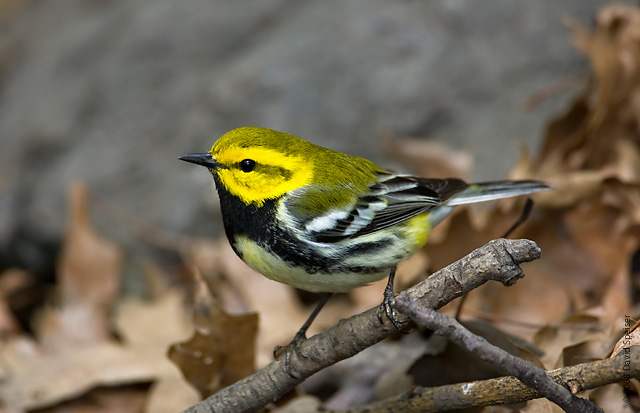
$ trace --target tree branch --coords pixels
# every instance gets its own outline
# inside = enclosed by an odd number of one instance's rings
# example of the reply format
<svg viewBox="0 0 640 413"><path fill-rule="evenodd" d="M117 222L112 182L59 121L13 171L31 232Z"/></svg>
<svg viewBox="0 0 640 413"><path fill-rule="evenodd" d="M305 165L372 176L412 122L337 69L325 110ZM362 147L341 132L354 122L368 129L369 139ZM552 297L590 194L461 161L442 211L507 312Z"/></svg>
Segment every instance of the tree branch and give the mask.
<svg viewBox="0 0 640 413"><path fill-rule="evenodd" d="M248 411L255 410L279 399L312 374L339 361L350 357L382 340L398 330L386 319L382 325L377 317L377 307L341 321L335 326L310 338L301 344L298 352L292 352L291 367L294 377L286 373L283 360L276 360L254 374L224 389L186 410L187 413L200 413L218 411ZM511 285L524 276L519 264L540 258L540 250L534 242L529 240L513 240L499 239L490 242L456 262L435 273L424 281L407 290L408 294L427 308L438 309L454 299L491 280L499 281L505 285ZM399 315L399 321L407 327L411 322L406 315Z"/></svg>
<svg viewBox="0 0 640 413"><path fill-rule="evenodd" d="M537 367L530 362L517 357L490 343L486 339L471 332L454 319L445 315L424 307L405 293L402 293L395 298L393 305L399 311L410 316L412 320L426 328L433 330L437 334L445 336L451 341L466 349L483 360L493 364L501 369L506 373L515 377L524 383L538 390L539 393L568 412L601 412L603 411L588 400L575 396L566 388L550 379L544 370Z"/></svg>
<svg viewBox="0 0 640 413"><path fill-rule="evenodd" d="M513 404L541 397L542 393L513 377L501 377L492 379L427 388L417 387L407 393L358 408L348 410L349 413L384 413L394 411L417 411L428 413L488 406ZM547 376L556 383L570 387L573 393L577 393L609 384L640 377L640 346L632 346L615 357L576 365L546 372ZM326 409L325 413L338 413Z"/></svg>

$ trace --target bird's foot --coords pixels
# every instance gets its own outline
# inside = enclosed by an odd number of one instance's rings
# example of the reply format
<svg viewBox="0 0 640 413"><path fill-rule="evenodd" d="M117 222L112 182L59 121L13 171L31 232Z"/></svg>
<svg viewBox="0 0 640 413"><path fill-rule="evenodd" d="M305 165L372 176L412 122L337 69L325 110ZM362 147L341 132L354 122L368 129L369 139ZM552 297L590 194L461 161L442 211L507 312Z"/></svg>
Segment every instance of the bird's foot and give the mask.
<svg viewBox="0 0 640 413"><path fill-rule="evenodd" d="M284 359L286 373L294 378L298 377L292 372L291 367L291 357L294 351L300 356L299 348L302 343L307 340L305 332L301 330L297 332L292 341L288 345L284 346L275 346L273 352L274 358L278 360L281 355L284 354Z"/></svg>
<svg viewBox="0 0 640 413"><path fill-rule="evenodd" d="M404 334L407 334L411 332L411 329L408 330L404 328L395 311L391 304L393 297L393 286L390 282L385 289L383 301L378 308L377 315L379 320L381 324L384 324L383 315L384 313L397 330Z"/></svg>

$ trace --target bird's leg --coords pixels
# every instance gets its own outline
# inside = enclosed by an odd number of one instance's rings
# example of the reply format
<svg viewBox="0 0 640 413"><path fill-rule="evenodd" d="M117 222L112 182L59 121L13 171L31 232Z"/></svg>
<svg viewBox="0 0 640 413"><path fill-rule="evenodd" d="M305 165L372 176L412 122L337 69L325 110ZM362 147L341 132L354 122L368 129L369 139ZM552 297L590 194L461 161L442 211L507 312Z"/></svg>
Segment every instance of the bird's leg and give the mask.
<svg viewBox="0 0 640 413"><path fill-rule="evenodd" d="M299 347L307 338L306 333L310 326L326 303L335 294L331 293L325 293L321 296L320 300L301 328L298 331L291 342L285 346L276 346L273 351L274 357L276 360L283 351L285 355L285 368L288 374L295 378L291 371L291 356L294 351L299 352Z"/></svg>
<svg viewBox="0 0 640 413"><path fill-rule="evenodd" d="M518 227L522 224L527 221L530 215L534 204L531 198L527 198L524 206L519 217L513 224L505 233L501 238L506 238Z"/></svg>
<svg viewBox="0 0 640 413"><path fill-rule="evenodd" d="M405 330L402 325L395 312L395 311L391 305L391 301L393 298L394 282L397 266L394 266L391 271L389 275L388 281L384 291L384 296L383 301L379 307L377 312L378 318L381 324L384 324L382 317L383 313L385 314L397 330L401 332L406 334L410 332L410 330Z"/></svg>
<svg viewBox="0 0 640 413"><path fill-rule="evenodd" d="M502 236L502 238L507 238L511 233L528 220L532 210L534 203L531 198L527 198L524 206L521 213L517 219L512 225ZM468 294L463 294L458 304L455 315L455 319L459 321L465 303L468 296Z"/></svg>

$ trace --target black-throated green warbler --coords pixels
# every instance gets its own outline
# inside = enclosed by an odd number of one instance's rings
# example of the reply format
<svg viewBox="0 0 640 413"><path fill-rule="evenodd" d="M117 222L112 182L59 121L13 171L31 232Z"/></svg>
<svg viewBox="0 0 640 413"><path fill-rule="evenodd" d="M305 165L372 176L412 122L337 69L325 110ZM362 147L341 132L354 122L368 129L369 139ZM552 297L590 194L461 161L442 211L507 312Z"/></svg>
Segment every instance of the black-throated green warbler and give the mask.
<svg viewBox="0 0 640 413"><path fill-rule="evenodd" d="M390 276L382 307L393 323L398 326L390 306L396 265L410 256L425 244L430 230L447 216L455 206L532 193L548 187L540 181L502 181L468 184L458 179L429 179L394 173L380 168L369 160L333 151L307 142L289 134L257 127L245 127L230 131L216 141L209 152L184 155L179 159L207 167L213 176L220 200L225 232L235 252L249 266L269 278L307 291L328 293L343 292ZM289 347L286 355L288 368L290 349L304 339L307 329L329 295L325 295Z"/></svg>

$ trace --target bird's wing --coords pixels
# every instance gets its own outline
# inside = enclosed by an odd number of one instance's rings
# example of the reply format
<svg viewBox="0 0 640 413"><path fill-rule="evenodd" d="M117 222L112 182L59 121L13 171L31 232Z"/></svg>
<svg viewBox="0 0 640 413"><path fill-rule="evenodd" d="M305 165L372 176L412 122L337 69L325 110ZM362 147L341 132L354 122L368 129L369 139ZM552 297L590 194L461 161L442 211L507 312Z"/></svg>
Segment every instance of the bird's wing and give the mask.
<svg viewBox="0 0 640 413"><path fill-rule="evenodd" d="M359 197L354 197L349 203L328 208L320 214L300 220L304 231L317 241L324 242L336 242L346 238L368 234L391 226L411 218L440 205L451 197L467 188L468 184L458 179L427 179L419 178L409 175L400 175L380 173L376 182L371 185L366 193Z"/></svg>

